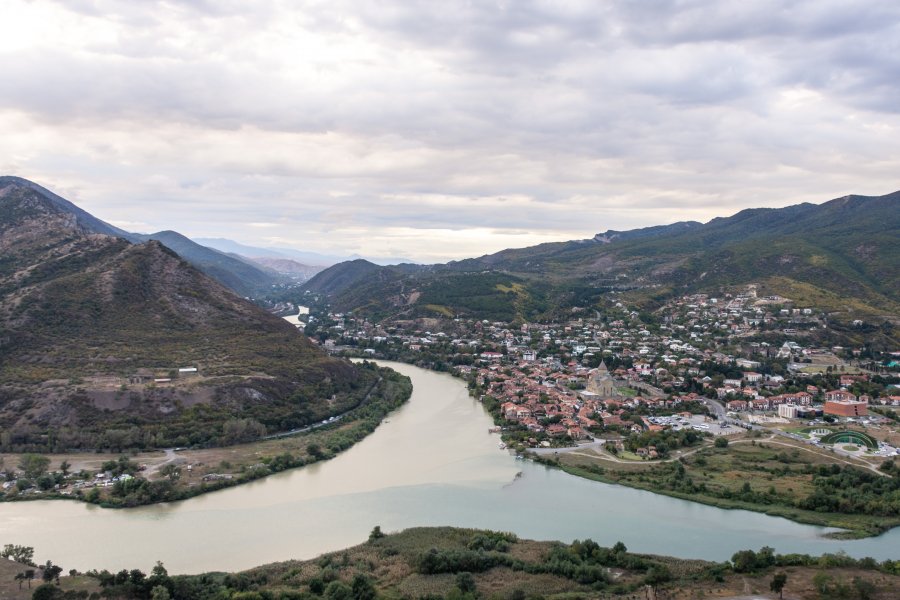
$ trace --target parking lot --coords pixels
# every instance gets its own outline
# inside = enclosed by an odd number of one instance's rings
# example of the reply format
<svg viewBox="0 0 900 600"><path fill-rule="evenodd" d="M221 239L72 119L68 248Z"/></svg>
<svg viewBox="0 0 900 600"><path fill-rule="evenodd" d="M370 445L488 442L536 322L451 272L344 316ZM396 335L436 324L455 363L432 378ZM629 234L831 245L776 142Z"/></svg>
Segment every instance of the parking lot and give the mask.
<svg viewBox="0 0 900 600"><path fill-rule="evenodd" d="M716 436L721 435L729 435L741 433L743 429L726 423L710 419L701 415L693 415L689 417L674 415L669 417L648 417L650 422L658 425L669 426L676 431L688 428L691 428L699 432L709 433Z"/></svg>

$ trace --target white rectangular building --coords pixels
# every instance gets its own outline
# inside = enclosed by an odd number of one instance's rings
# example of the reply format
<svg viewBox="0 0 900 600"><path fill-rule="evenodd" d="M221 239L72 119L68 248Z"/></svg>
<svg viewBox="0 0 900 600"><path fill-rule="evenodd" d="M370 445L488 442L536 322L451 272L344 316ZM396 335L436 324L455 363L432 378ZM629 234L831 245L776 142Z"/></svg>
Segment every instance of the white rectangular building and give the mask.
<svg viewBox="0 0 900 600"><path fill-rule="evenodd" d="M778 406L778 416L791 419L797 418L799 410L798 406L791 404L782 404Z"/></svg>

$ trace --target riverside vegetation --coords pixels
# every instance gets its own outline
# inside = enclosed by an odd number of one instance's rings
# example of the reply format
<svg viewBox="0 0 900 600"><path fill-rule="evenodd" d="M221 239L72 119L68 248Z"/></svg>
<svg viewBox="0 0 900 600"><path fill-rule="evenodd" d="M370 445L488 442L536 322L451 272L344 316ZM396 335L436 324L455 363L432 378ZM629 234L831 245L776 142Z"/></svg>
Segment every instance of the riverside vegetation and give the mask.
<svg viewBox="0 0 900 600"><path fill-rule="evenodd" d="M701 450L668 462L618 461L606 450L569 453L541 460L560 467L573 474L600 481L625 485L724 508L745 509L788 518L798 522L844 529L831 537L847 538L878 535L900 524L900 479L891 476L896 468L893 460L882 464L883 475L863 467L838 463L835 457L823 452L811 450L795 442L741 436L725 444L706 441Z"/></svg>
<svg viewBox="0 0 900 600"><path fill-rule="evenodd" d="M660 600L733 596L771 591L812 600L888 600L900 592L900 561L855 560L841 555L776 555L771 548L738 551L728 560L714 562L630 553L622 542L606 548L591 540L577 540L572 543L526 541L510 533L445 527L412 529L387 535L376 525L365 544L305 561L287 561L258 567L242 572L171 576L160 562L147 574L139 570L71 572L69 577L57 577L63 569L48 562L44 569L2 560L0 566L0 594L13 600L32 597L38 600L111 598L204 600L208 599L261 600L368 600L401 598L463 600L577 600L589 598L627 599L644 598L650 593ZM21 589L28 571L47 582L32 589Z"/></svg>
<svg viewBox="0 0 900 600"><path fill-rule="evenodd" d="M113 485L96 485L82 486L79 482L92 482L96 473L85 471L72 472L66 455L52 456L58 468L50 472L51 457L29 454L22 455L18 463L21 473L16 486L4 493L0 492L0 499L9 500L45 498L73 498L107 507L127 507L180 500L258 479L271 474L329 459L350 447L375 430L384 417L407 401L412 391L410 379L393 371L365 362L357 366L362 372L371 372L376 379L368 394L338 420L308 431L277 438L227 447L188 449L180 452L182 463L171 462L164 464L153 479L144 478L139 461L146 458L146 454L125 455L109 457L98 470ZM189 471L184 466L189 460L197 466ZM36 488L44 493L23 493ZM231 420L220 426L227 431Z"/></svg>

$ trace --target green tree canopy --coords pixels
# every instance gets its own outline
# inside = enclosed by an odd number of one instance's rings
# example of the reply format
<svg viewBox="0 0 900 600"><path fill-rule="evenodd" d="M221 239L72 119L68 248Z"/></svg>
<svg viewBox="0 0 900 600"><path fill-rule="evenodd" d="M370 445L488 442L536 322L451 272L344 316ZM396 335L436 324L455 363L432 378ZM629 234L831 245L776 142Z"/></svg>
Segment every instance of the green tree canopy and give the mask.
<svg viewBox="0 0 900 600"><path fill-rule="evenodd" d="M23 454L20 458L19 467L24 473L26 478L31 479L36 479L46 472L50 463L50 459L45 456L34 454Z"/></svg>
<svg viewBox="0 0 900 600"><path fill-rule="evenodd" d="M783 598L783 590L786 584L787 580L787 574L784 572L777 572L770 583L770 590L779 594L779 598Z"/></svg>

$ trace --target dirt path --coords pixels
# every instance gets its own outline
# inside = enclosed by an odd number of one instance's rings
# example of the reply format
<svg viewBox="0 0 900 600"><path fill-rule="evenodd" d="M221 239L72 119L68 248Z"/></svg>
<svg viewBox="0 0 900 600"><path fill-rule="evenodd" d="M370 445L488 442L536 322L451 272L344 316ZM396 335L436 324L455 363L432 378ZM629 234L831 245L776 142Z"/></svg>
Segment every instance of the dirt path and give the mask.
<svg viewBox="0 0 900 600"><path fill-rule="evenodd" d="M730 444L745 444L755 442L763 442L805 451L826 458L831 461L843 463L855 467L867 469L879 475L889 477L886 473L880 471L874 466L863 461L855 462L841 458L835 455L801 445L784 442L776 440L774 434L767 438L757 439L743 439L731 441ZM576 456L582 456L620 464L650 466L657 464L675 461L696 453L710 446L708 443L696 448L692 449L679 455L665 459L646 461L638 461L621 459L604 450L601 446L596 446L593 453L584 452L579 449L571 450L567 453Z"/></svg>
<svg viewBox="0 0 900 600"><path fill-rule="evenodd" d="M144 477L148 479L157 474L165 465L174 463L175 464L182 464L188 461L187 459L178 455L175 449L166 449L164 460L160 461L148 466L148 467L144 473Z"/></svg>

